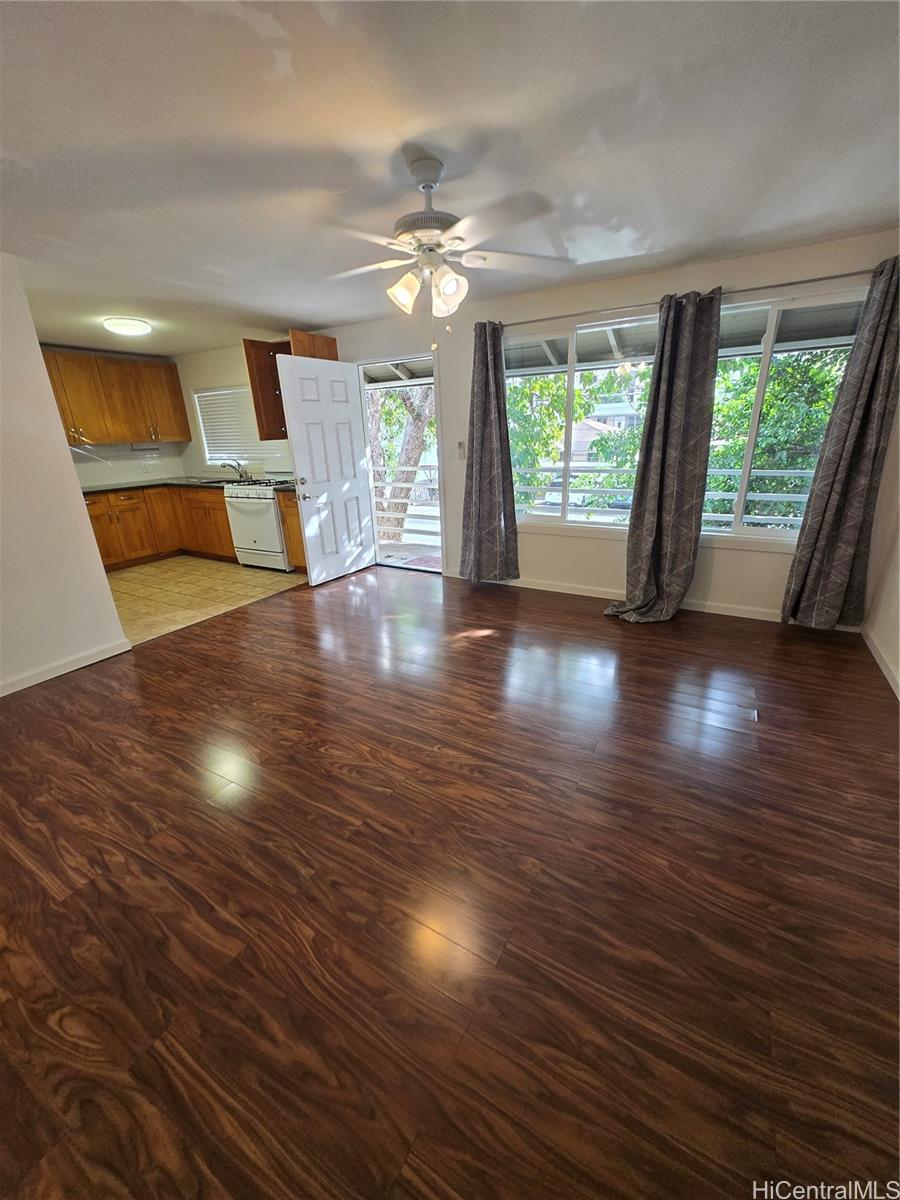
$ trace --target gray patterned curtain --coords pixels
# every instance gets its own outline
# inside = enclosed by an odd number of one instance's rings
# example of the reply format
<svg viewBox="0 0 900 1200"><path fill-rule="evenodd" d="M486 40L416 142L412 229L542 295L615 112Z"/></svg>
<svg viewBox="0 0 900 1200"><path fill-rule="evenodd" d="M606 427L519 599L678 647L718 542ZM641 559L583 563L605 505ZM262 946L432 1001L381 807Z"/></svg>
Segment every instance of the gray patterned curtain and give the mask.
<svg viewBox="0 0 900 1200"><path fill-rule="evenodd" d="M502 324L494 322L477 322L474 328L474 350L460 567L462 577L474 583L519 578L516 519L507 416Z"/></svg>
<svg viewBox="0 0 900 1200"><path fill-rule="evenodd" d="M863 622L868 558L877 492L897 401L898 348L898 257L883 261L875 270L858 330L824 437L783 600L782 619L818 629L832 629L838 624L857 625Z"/></svg>
<svg viewBox="0 0 900 1200"><path fill-rule="evenodd" d="M712 421L721 303L721 287L702 296L694 291L683 296L667 295L661 301L656 349L644 424L627 543L626 600L608 607L605 612L636 623L669 620L679 609L693 577L700 533Z"/></svg>

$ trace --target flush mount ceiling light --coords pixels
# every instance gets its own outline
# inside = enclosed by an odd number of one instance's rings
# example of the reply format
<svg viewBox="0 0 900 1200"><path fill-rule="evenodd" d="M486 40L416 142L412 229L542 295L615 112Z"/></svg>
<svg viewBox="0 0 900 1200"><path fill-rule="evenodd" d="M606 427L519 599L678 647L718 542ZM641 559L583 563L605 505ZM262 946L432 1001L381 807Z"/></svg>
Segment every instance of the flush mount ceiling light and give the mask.
<svg viewBox="0 0 900 1200"><path fill-rule="evenodd" d="M142 319L130 317L109 317L102 320L103 327L110 332L123 336L135 337L149 334L152 330L152 324Z"/></svg>
<svg viewBox="0 0 900 1200"><path fill-rule="evenodd" d="M407 256L356 268L331 276L337 280L380 270L412 267L398 282L386 290L388 297L406 313L411 314L423 282L430 285L433 316L446 317L455 312L468 292L468 280L450 265L456 263L468 269L508 270L524 275L565 273L574 263L572 259L484 250L471 252L503 230L548 214L552 210L546 200L532 193L523 193L507 197L461 219L450 213L433 210L432 195L439 183L444 169L441 161L427 155L409 164L418 189L425 195L425 210L401 216L395 223L393 238L354 230L342 231Z"/></svg>

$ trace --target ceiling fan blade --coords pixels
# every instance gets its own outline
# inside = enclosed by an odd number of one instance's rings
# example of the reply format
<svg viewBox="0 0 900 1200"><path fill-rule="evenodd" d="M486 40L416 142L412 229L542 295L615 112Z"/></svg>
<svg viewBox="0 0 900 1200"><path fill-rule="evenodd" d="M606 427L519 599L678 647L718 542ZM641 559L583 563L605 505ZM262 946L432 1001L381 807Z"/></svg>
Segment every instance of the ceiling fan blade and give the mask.
<svg viewBox="0 0 900 1200"><path fill-rule="evenodd" d="M576 263L572 259L484 250L464 251L458 258L461 265L466 268L516 271L522 274L541 274L556 275L563 274Z"/></svg>
<svg viewBox="0 0 900 1200"><path fill-rule="evenodd" d="M553 208L546 199L532 192L524 192L507 197L472 213L462 218L442 234L441 239L443 245L449 249L469 249L480 245L502 231L537 217L546 216Z"/></svg>
<svg viewBox="0 0 900 1200"><path fill-rule="evenodd" d="M414 256L414 251L404 242L380 235L342 226L331 226L335 231L350 236L384 247L403 252Z"/></svg>
<svg viewBox="0 0 900 1200"><path fill-rule="evenodd" d="M352 277L375 271L411 266L412 259L393 259L352 269L335 274L329 277L334 280Z"/></svg>

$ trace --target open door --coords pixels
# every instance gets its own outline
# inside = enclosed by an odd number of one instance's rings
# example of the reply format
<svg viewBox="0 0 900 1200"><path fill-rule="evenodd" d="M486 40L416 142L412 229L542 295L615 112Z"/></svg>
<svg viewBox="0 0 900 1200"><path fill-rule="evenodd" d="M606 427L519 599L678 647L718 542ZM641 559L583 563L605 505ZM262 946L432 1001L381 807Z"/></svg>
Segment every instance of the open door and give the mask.
<svg viewBox="0 0 900 1200"><path fill-rule="evenodd" d="M375 539L359 373L356 364L278 354L277 361L288 436L294 464L309 584L316 585L375 564Z"/></svg>

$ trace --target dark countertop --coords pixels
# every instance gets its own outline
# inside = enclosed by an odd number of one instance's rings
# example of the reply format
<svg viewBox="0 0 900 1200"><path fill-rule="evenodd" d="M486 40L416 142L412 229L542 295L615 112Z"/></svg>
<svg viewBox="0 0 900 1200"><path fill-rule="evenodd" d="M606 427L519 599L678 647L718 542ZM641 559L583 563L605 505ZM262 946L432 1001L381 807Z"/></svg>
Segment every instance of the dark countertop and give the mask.
<svg viewBox="0 0 900 1200"><path fill-rule="evenodd" d="M239 483L238 479L218 479L195 477L173 477L160 479L145 479L138 481L84 485L80 488L84 494L143 489L158 487L173 487L223 489L226 483ZM276 491L291 491L296 487L293 483L277 485Z"/></svg>

